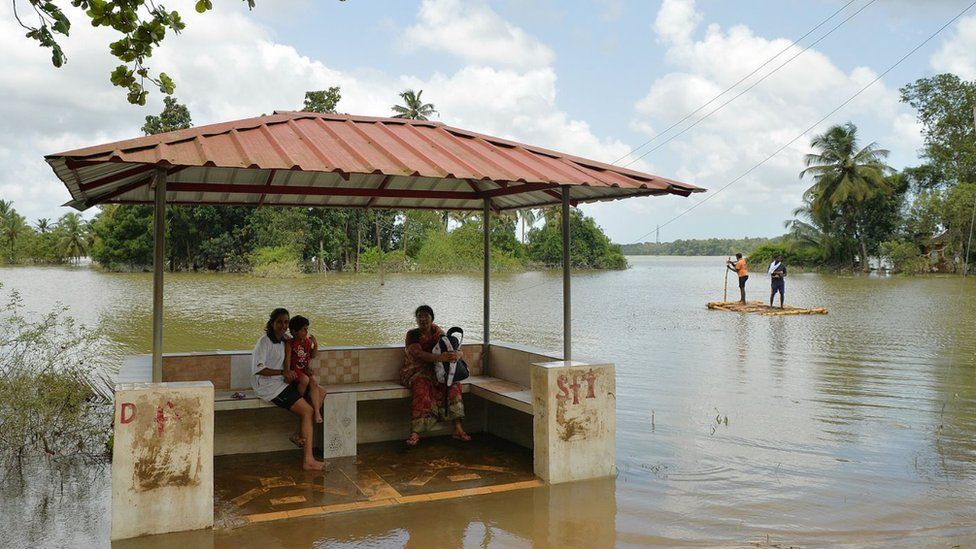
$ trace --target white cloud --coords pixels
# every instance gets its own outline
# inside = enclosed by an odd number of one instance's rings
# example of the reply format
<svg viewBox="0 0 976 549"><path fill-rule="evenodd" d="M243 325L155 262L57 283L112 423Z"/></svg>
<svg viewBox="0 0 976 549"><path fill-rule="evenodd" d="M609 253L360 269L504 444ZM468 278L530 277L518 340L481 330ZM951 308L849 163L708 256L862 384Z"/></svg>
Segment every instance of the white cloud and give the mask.
<svg viewBox="0 0 976 549"><path fill-rule="evenodd" d="M188 27L181 35L168 39L152 58L151 67L168 72L177 82L177 98L189 106L195 126L301 107L305 91L339 85L343 91L339 111L387 117L398 93L407 87L424 90L424 98L434 102L447 124L609 162L628 151L624 142L597 137L585 121L572 119L557 103L557 76L552 66L466 66L450 74L416 75L393 75L368 67L343 72L299 53L294 47L278 42L242 8L217 5L215 11L201 16L187 13ZM0 156L6 168L0 175L0 198L14 201L16 209L33 221L38 217L56 217L68 211L56 207L71 198L43 160L43 154L137 136L146 115L160 112L162 96L154 91L148 106L143 108L128 105L121 90L110 85L107 75L116 63L107 53L108 34L79 23L66 44L71 61L61 71L50 67L46 52L20 36L7 11L9 4L0 4L0 45L6 54L0 57L0 92L6 100L0 104ZM466 8L462 13L489 20L493 25L478 27L485 44L500 44L517 35L520 48L543 52L551 62L551 50L483 8ZM428 21L432 3L424 3L418 16L421 22Z"/></svg>
<svg viewBox="0 0 976 549"><path fill-rule="evenodd" d="M957 24L952 35L944 40L940 48L931 58L930 65L936 71L941 73L946 72L953 73L966 80L976 80L976 16L962 18Z"/></svg>
<svg viewBox="0 0 976 549"><path fill-rule="evenodd" d="M875 70L861 66L845 72L822 53L811 48L752 89L649 156L676 177L710 189L713 193L763 160L877 77ZM787 40L759 36L747 26L739 25L726 29L710 24L697 38L700 18L693 0L665 0L653 26L659 39L668 45L667 58L675 70L658 78L635 107L638 115L631 127L652 134L660 132L734 84L771 57L792 44ZM797 178L812 135L808 134L684 218L682 227L689 227L719 213L748 216L748 226L770 235L782 232L782 222L800 202L803 191L810 183ZM876 140L884 147L898 150L898 157L913 156L920 139L911 116L899 102L897 91L879 81L811 133L823 131L828 125L852 121L859 126L862 145ZM745 83L725 95L668 134L654 140L648 148L662 144L666 138L714 110L801 50L794 47ZM663 221L687 208L690 204L653 203L648 212Z"/></svg>
<svg viewBox="0 0 976 549"><path fill-rule="evenodd" d="M481 1L439 0L424 0L421 5L417 23L406 30L404 36L405 45L409 48L416 49L422 48L447 52L460 58L468 63L524 69L544 67L549 65L556 59L553 50L540 42L522 29L509 23Z"/></svg>
<svg viewBox="0 0 976 549"><path fill-rule="evenodd" d="M663 0L661 7L657 15L654 25L654 31L663 42L674 44L681 44L689 41L693 32L702 18L701 14L695 11L695 0Z"/></svg>

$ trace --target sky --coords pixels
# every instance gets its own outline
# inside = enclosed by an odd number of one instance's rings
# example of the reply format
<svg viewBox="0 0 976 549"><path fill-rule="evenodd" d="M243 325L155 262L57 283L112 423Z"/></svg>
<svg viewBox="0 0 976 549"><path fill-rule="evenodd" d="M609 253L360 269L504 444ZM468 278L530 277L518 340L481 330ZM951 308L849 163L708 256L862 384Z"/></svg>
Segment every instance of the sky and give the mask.
<svg viewBox="0 0 976 549"><path fill-rule="evenodd" d="M195 126L301 108L305 91L341 86L339 112L388 117L402 89L421 89L446 124L640 170L705 187L710 192L690 197L651 197L584 205L615 243L652 241L659 224L661 241L692 238L777 236L811 182L798 178L811 137L837 123L855 122L862 144L873 142L890 151L889 164L897 169L918 164L922 137L913 109L899 101L900 86L945 71L976 80L976 7L969 11L906 60L885 74L899 59L968 7L972 0L736 0L591 0L434 0L383 2L360 0L259 0L252 11L242 1L219 0L211 12L195 14L192 1L176 0L166 7L179 9L188 27L181 35L168 37L147 64L175 78L177 99L189 107ZM0 9L0 195L30 221L63 216L69 193L43 160L43 155L138 136L146 115L159 113L163 96L154 90L146 107L129 105L107 77L118 61L107 52L112 33L88 26L82 13L71 8L72 35L62 41L69 63L55 70L48 52L24 37L6 1ZM670 131L665 130L755 71L753 75Z"/></svg>

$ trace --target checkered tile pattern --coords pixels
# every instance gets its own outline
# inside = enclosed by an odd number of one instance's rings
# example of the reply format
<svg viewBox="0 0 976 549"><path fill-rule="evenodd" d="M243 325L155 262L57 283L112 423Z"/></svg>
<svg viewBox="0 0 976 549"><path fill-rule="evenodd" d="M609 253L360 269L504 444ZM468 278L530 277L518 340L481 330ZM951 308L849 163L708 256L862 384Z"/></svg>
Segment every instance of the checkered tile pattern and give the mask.
<svg viewBox="0 0 976 549"><path fill-rule="evenodd" d="M315 367L320 383L327 386L337 384L358 383L360 359L357 352L347 350L343 351L322 351L314 362L319 363Z"/></svg>

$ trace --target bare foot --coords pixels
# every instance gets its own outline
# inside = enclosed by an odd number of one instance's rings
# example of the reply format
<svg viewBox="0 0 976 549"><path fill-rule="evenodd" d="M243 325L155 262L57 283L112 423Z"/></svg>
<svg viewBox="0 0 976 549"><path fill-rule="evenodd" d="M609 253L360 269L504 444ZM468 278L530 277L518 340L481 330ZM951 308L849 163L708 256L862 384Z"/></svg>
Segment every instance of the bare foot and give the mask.
<svg viewBox="0 0 976 549"><path fill-rule="evenodd" d="M296 433L288 439L299 448L303 448L305 443L305 442L301 435Z"/></svg>
<svg viewBox="0 0 976 549"><path fill-rule="evenodd" d="M325 466L324 462L313 459L309 460L305 460L303 463L303 470L310 471L317 471L324 470Z"/></svg>
<svg viewBox="0 0 976 549"><path fill-rule="evenodd" d="M324 422L323 418L320 414L316 414L314 419L315 423L320 424Z"/></svg>
<svg viewBox="0 0 976 549"><path fill-rule="evenodd" d="M416 432L412 432L411 434L405 442L409 446L415 446L419 443L420 439L420 435Z"/></svg>
<svg viewBox="0 0 976 549"><path fill-rule="evenodd" d="M466 442L471 440L471 437L466 432L462 431L457 431L451 436L455 439Z"/></svg>

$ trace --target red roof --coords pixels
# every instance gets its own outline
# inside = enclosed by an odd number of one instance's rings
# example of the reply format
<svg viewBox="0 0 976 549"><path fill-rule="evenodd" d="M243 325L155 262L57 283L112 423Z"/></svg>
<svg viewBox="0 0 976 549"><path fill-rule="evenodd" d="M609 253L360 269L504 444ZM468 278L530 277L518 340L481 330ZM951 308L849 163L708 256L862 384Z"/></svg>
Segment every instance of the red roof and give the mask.
<svg viewBox="0 0 976 549"><path fill-rule="evenodd" d="M74 150L44 157L73 196L70 205L82 210L100 203L152 203L150 184L155 168L167 168L167 201L171 203L276 205L480 210L486 197L496 211L560 204L560 187L569 186L573 203L650 195L674 194L685 196L705 189L661 177L447 126L438 122L301 112L277 112L272 115L198 127Z"/></svg>

